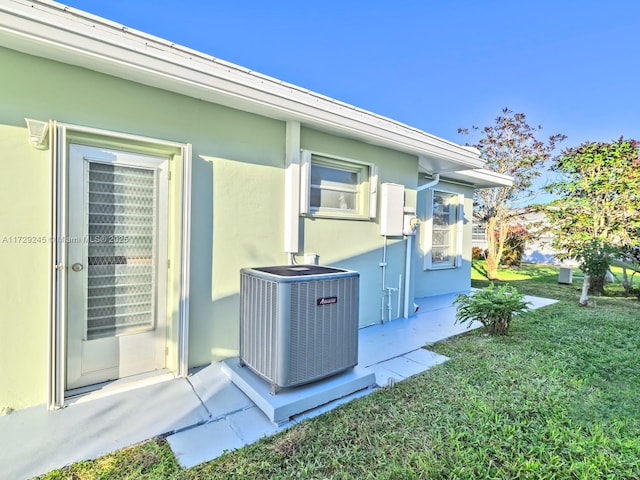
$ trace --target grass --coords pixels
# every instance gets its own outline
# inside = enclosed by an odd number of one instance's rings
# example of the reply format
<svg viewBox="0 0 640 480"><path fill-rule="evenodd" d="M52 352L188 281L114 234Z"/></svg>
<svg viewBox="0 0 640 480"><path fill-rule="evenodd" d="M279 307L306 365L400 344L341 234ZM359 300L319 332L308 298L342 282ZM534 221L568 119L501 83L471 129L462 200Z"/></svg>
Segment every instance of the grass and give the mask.
<svg viewBox="0 0 640 480"><path fill-rule="evenodd" d="M640 358L637 353L640 342L640 303L635 297L623 297L618 287L611 288L611 295L598 298L594 307L578 307L579 285L558 285L555 267L534 266L501 272L501 276L523 293L557 298L560 302L515 319L508 336L490 337L477 330L428 347L452 359L392 387L383 389L237 451L230 452L209 463L187 470L179 467L165 439L155 439L93 461L80 463L46 474L45 479L99 479L146 478L202 479L315 478L358 479L366 478L493 479L636 479L640 477ZM482 263L474 265L473 285L478 287L488 284L481 276Z"/></svg>
<svg viewBox="0 0 640 480"><path fill-rule="evenodd" d="M575 296L579 299L583 278L582 272L578 268L573 268L573 286L558 285L559 266L523 264L520 268L500 268L498 276L501 282L511 284L519 289L524 288L522 292L531 295L570 301ZM489 285L486 275L486 262L482 260L474 260L472 265L471 278L473 287L482 288ZM623 277L621 268L613 267L611 269L616 279L615 283L606 285L607 297L620 297L626 295L620 282ZM637 296L640 285L637 277L633 281L633 288L632 293ZM597 304L598 298L593 298L593 303Z"/></svg>

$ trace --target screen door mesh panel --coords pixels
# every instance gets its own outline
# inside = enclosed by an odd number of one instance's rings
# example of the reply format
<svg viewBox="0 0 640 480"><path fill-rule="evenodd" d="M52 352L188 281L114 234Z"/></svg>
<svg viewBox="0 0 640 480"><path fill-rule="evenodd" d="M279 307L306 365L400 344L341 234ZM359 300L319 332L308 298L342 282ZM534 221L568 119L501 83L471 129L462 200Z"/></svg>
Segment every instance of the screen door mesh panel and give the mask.
<svg viewBox="0 0 640 480"><path fill-rule="evenodd" d="M156 171L148 169L89 162L88 187L88 239L87 340L141 331L155 328L155 281L156 181Z"/></svg>

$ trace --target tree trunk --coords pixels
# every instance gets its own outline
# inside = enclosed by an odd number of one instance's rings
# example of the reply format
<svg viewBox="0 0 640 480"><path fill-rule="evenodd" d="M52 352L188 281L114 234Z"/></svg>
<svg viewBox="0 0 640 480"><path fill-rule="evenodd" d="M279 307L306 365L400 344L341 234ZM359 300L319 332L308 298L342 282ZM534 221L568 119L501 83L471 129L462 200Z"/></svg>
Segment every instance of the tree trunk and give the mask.
<svg viewBox="0 0 640 480"><path fill-rule="evenodd" d="M588 293L594 295L600 296L605 294L604 293L605 275L601 276L591 276L590 281Z"/></svg>
<svg viewBox="0 0 640 480"><path fill-rule="evenodd" d="M588 274L585 273L583 283L581 295L579 302L579 305L584 307L587 306L588 300L588 294L590 282L590 278Z"/></svg>
<svg viewBox="0 0 640 480"><path fill-rule="evenodd" d="M487 249L487 257L486 262L487 278L491 281L498 280L498 269L504 248L504 243L506 239L508 231L508 226L502 222L498 228L497 225L497 217L491 217L488 221L486 229ZM496 229L499 231L496 239Z"/></svg>
<svg viewBox="0 0 640 480"><path fill-rule="evenodd" d="M486 261L486 271L488 280L493 281L498 280L498 276L497 272L498 268L498 265L495 258L495 255L489 250Z"/></svg>
<svg viewBox="0 0 640 480"><path fill-rule="evenodd" d="M625 291L625 295L629 295L631 290L631 285L630 285L628 276L626 268L623 268L623 287Z"/></svg>

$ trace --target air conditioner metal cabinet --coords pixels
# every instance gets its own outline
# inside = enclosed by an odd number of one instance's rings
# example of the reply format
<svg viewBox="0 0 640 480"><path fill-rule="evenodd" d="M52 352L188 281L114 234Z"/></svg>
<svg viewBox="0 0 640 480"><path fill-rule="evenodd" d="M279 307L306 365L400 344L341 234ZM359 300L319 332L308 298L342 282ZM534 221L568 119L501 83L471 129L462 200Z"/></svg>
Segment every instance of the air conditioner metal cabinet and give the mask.
<svg viewBox="0 0 640 480"><path fill-rule="evenodd" d="M297 386L333 375L356 365L358 356L359 278L359 272L312 265L292 265L271 267L247 268L241 270L240 302L240 362L270 383L273 395L281 388Z"/></svg>

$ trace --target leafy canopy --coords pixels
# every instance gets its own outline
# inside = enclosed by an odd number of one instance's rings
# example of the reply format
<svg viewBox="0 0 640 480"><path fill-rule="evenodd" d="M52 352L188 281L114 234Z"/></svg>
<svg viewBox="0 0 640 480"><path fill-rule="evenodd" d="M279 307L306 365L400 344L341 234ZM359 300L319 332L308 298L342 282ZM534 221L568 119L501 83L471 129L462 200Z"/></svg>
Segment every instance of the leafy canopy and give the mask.
<svg viewBox="0 0 640 480"><path fill-rule="evenodd" d="M577 147L566 149L554 162L551 169L560 175L560 180L546 187L546 191L562 197L548 206L547 213L554 235L554 246L568 257L576 257L585 247L596 241L620 249L627 249L640 245L640 166L639 143L634 140L628 140L621 137L616 141L608 143L598 142L585 142Z"/></svg>
<svg viewBox="0 0 640 480"><path fill-rule="evenodd" d="M513 186L476 190L475 201L483 220L490 217L505 217L517 201L529 197L532 193L533 181L540 176L545 164L550 157L557 144L566 139L566 135L558 134L550 136L546 142L538 138L542 126L532 127L527 123L525 113L514 113L506 107L496 119L494 124L481 129L475 125L471 129L463 128L458 129L458 133L469 135L473 132L481 134L480 140L473 146L479 150L488 169L513 177Z"/></svg>
<svg viewBox="0 0 640 480"><path fill-rule="evenodd" d="M498 265L500 264L511 218L515 216L514 209L525 204L517 205L518 201L531 197L534 180L539 177L557 144L565 139L564 134L551 135L546 142L537 138L542 126L535 128L529 125L523 113L514 113L505 107L495 120L495 124L482 128L473 125L471 130L481 134L479 142L473 146L480 151L481 157L486 163L487 168L496 172L510 176L514 179L511 186L482 189L477 189L474 194L474 218L485 226L487 242L487 273L490 280L498 279ZM459 133L470 135L470 129L458 129Z"/></svg>

